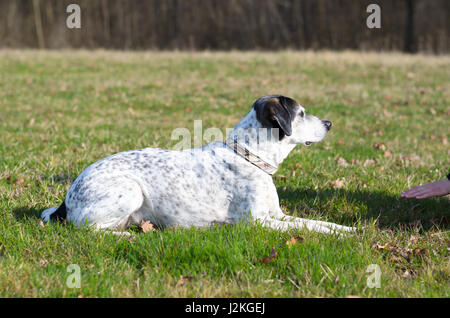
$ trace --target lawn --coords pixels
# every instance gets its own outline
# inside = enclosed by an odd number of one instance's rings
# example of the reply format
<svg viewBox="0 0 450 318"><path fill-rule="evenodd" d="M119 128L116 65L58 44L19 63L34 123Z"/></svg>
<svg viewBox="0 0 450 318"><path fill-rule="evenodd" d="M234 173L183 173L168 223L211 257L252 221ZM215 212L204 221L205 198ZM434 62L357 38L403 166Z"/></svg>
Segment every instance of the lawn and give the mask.
<svg viewBox="0 0 450 318"><path fill-rule="evenodd" d="M71 51L20 51L2 50L0 58L0 297L406 297L450 297L450 291L450 202L448 197L419 200L399 199L401 192L413 186L444 178L449 171L450 56L436 56L343 52L218 53ZM134 240L65 224L43 225L39 218L41 210L61 204L72 181L90 164L110 154L126 150L150 147L172 148L178 141L170 138L174 128L185 127L193 131L193 120L202 119L203 128L218 127L224 130L234 125L248 112L253 101L261 95L282 93L297 100L312 114L333 121L333 128L325 140L308 148L299 146L290 154L274 177L283 210L290 215L358 226L356 235L341 238L301 230L282 233L255 225L218 226L206 229L170 229L148 232L133 227ZM71 273L66 270L71 263L80 266L81 288L70 288L66 283ZM366 270L372 263L380 267L380 289L366 282L375 276Z"/></svg>

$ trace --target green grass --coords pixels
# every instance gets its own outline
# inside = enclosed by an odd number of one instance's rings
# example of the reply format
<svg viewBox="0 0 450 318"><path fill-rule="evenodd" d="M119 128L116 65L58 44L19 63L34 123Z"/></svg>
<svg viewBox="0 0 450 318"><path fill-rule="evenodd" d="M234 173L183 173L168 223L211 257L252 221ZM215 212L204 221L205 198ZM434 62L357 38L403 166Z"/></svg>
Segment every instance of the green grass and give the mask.
<svg viewBox="0 0 450 318"><path fill-rule="evenodd" d="M450 57L345 52L217 53L156 53L8 51L3 50L0 56L0 297L345 297L351 295L366 297L450 297L449 232L450 203L448 197L419 200L399 199L400 192L410 187L443 178L450 167L448 139L450 92ZM231 127L246 114L257 96L278 93L295 98L311 113L333 121L333 129L324 141L309 148L298 147L290 154L274 178L283 210L288 214L356 226L360 229L355 236L342 238L303 231L279 232L254 225L219 226L207 229L170 229L148 233L133 229L134 241L107 233L61 224L41 226L38 216L42 210L60 203L72 181L90 164L112 153L146 147L170 148L178 142L170 138L173 128L186 127L192 132L194 119L203 119L203 127ZM81 271L81 289L67 288L68 264L79 264ZM366 285L369 264L378 264L381 270L381 288L370 288ZM294 245L285 244L294 236L305 240ZM273 248L278 254L264 264Z"/></svg>

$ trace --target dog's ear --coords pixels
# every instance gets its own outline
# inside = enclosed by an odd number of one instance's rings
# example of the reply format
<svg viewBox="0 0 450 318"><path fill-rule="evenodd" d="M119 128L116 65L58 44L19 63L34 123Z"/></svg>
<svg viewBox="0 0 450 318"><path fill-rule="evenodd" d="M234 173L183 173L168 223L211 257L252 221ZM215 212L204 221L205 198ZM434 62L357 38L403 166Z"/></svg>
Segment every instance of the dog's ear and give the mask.
<svg viewBox="0 0 450 318"><path fill-rule="evenodd" d="M257 100L253 106L256 112L257 120L261 123L264 128L280 128L280 141L285 135L289 137L292 133L292 124L295 114L294 109L296 105L296 102L289 98L278 95L274 96L264 97Z"/></svg>

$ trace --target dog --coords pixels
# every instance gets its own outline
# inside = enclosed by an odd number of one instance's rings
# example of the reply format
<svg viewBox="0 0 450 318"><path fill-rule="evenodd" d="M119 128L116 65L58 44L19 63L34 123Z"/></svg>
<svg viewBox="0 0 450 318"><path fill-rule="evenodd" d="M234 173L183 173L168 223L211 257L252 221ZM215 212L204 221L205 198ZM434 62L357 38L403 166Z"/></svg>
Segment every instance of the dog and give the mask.
<svg viewBox="0 0 450 318"><path fill-rule="evenodd" d="M280 95L268 95L256 100L248 114L228 132L226 143L216 141L201 147L177 151L151 148L123 152L112 155L92 164L78 176L69 189L62 205L42 211L41 219L46 222L65 220L79 226L84 225L94 226L98 229L124 230L131 225L148 221L160 228L176 226L183 227L203 227L218 224L232 224L257 221L265 226L279 230L298 229L304 228L322 233L353 232L354 228L326 222L293 217L283 213L272 177L282 162L297 145L309 145L319 142L325 137L332 126L331 122L306 113L304 108L291 98Z"/></svg>

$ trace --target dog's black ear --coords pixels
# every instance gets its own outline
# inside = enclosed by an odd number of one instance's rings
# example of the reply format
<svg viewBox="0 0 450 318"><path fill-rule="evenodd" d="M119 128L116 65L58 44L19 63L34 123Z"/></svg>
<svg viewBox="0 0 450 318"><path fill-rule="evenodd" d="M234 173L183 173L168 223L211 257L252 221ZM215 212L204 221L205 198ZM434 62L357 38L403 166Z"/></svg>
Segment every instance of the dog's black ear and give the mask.
<svg viewBox="0 0 450 318"><path fill-rule="evenodd" d="M292 133L292 124L295 114L295 108L297 104L294 100L280 95L273 96L268 96L258 99L253 106L256 112L257 120L261 123L264 128L280 128L280 141L285 135L289 137Z"/></svg>

